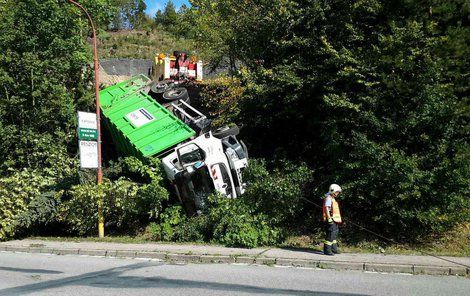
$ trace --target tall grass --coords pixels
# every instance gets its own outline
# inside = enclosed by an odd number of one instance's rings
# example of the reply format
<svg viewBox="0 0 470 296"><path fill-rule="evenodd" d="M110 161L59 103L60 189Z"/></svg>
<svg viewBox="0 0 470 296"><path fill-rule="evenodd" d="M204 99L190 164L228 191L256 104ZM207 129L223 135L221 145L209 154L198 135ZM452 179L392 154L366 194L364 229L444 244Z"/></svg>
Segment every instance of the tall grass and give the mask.
<svg viewBox="0 0 470 296"><path fill-rule="evenodd" d="M130 58L153 59L158 53L170 53L174 50L186 50L194 53L195 46L193 41L189 39L179 38L161 29L155 29L151 31L130 31L126 30L114 32L101 32L99 35L99 43L98 47L100 58Z"/></svg>

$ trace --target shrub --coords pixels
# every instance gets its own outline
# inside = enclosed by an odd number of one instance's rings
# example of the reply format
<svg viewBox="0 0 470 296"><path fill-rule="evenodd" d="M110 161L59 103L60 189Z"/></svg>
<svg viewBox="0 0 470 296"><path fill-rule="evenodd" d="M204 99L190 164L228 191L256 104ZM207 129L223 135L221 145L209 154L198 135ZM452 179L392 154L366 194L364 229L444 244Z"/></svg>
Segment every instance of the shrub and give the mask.
<svg viewBox="0 0 470 296"><path fill-rule="evenodd" d="M201 216L190 217L182 221L176 228L174 232L174 240L178 242L202 242L210 240L210 229L209 220L206 215L199 215Z"/></svg>
<svg viewBox="0 0 470 296"><path fill-rule="evenodd" d="M290 226L291 224L299 214L303 208L304 203L302 197L306 197L306 185L310 180L312 176L312 171L304 164L297 165L290 162L284 161L278 166L280 168L269 171L265 160L254 159L250 159L250 166L244 171L244 177L248 185L243 198L252 209L265 214L274 222L279 226Z"/></svg>
<svg viewBox="0 0 470 296"><path fill-rule="evenodd" d="M154 222L152 222L146 227L144 236L150 240L157 241L159 241L161 238L161 228L159 224Z"/></svg>
<svg viewBox="0 0 470 296"><path fill-rule="evenodd" d="M54 184L54 180L52 177L46 176L35 170L22 170L15 173L8 177L0 178L0 240L3 240L14 235L17 231L18 223L17 219L24 213L27 212L29 203L41 196L41 191Z"/></svg>
<svg viewBox="0 0 470 296"><path fill-rule="evenodd" d="M49 226L57 222L60 211L61 203L61 198L64 191L49 191L42 193L31 201L23 212L19 213L16 222L17 233L20 234L33 233L37 234L42 232Z"/></svg>
<svg viewBox="0 0 470 296"><path fill-rule="evenodd" d="M216 195L209 198L209 222L212 227L212 241L221 243L227 246L252 248L261 245L270 245L278 243L283 237L281 231L277 228L272 226L272 223L268 216L261 214L255 214L252 208L242 199L230 199Z"/></svg>
<svg viewBox="0 0 470 296"><path fill-rule="evenodd" d="M165 241L172 241L174 237L175 229L185 218L183 210L181 206L178 205L167 208L160 216L161 224L160 222L161 231L161 235L160 240Z"/></svg>
<svg viewBox="0 0 470 296"><path fill-rule="evenodd" d="M233 247L242 247L251 248L263 245L271 245L279 243L284 237L285 233L278 228L272 226L271 220L267 215L261 214L254 214L254 211L247 205L243 199L230 199L216 195L209 196L207 211L205 214L198 216L188 218L184 213L181 206L177 205L168 208L161 214L159 223L150 223L146 230L146 236L152 240L186 242L209 242L209 241L222 244Z"/></svg>
<svg viewBox="0 0 470 296"><path fill-rule="evenodd" d="M216 128L224 125L228 125L235 122L240 112L238 101L241 99L244 92L244 88L241 84L240 80L236 78L224 77L220 77L215 79L206 80L202 82L200 95L201 99L202 107L205 108L210 117L213 118L213 124Z"/></svg>
<svg viewBox="0 0 470 296"><path fill-rule="evenodd" d="M118 175L123 176L115 180L106 178L100 186L93 184L84 184L73 186L69 193L70 199L65 203L63 213L64 219L70 226L71 231L82 235L91 233L95 231L98 217L98 205L102 203L106 224L119 231L131 231L136 229L150 218L159 216L163 207L162 203L168 199L169 194L163 186L163 179L158 160L151 160L150 164L146 165L136 158L130 157L121 160L112 166L107 177L113 178Z"/></svg>

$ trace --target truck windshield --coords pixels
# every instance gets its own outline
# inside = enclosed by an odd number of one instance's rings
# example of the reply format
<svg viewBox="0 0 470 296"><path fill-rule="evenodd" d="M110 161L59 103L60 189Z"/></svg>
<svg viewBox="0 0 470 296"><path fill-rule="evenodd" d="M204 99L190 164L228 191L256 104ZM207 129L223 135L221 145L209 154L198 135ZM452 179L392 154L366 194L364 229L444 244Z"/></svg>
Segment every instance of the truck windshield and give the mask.
<svg viewBox="0 0 470 296"><path fill-rule="evenodd" d="M213 192L214 188L213 183L206 166L203 167L197 170L191 175L191 179L195 194L202 197L207 196Z"/></svg>

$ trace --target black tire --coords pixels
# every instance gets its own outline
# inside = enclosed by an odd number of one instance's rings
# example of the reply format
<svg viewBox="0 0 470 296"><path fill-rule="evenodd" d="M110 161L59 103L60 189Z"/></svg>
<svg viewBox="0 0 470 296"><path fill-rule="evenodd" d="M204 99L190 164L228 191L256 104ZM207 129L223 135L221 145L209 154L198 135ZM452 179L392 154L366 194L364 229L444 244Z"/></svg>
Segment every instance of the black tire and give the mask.
<svg viewBox="0 0 470 296"><path fill-rule="evenodd" d="M189 103L189 97L187 89L183 87L176 87L168 90L163 93L163 100L167 102L172 102L181 100L187 102L185 103Z"/></svg>
<svg viewBox="0 0 470 296"><path fill-rule="evenodd" d="M170 84L163 82L155 82L157 83L153 83L149 91L149 95L155 99L160 100L162 97L163 93L169 90L171 86Z"/></svg>
<svg viewBox="0 0 470 296"><path fill-rule="evenodd" d="M212 132L213 136L220 139L231 135L235 136L239 134L240 130L238 126L234 125L235 126L225 126L220 128L213 131Z"/></svg>

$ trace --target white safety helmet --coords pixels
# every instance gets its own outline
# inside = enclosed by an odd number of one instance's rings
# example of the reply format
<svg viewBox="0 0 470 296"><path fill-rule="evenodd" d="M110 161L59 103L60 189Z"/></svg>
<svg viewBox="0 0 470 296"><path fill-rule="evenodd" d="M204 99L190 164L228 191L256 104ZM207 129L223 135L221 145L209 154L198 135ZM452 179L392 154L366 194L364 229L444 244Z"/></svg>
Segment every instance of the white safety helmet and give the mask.
<svg viewBox="0 0 470 296"><path fill-rule="evenodd" d="M329 188L329 192L331 193L338 192L342 192L342 190L340 186L336 184L331 184Z"/></svg>

